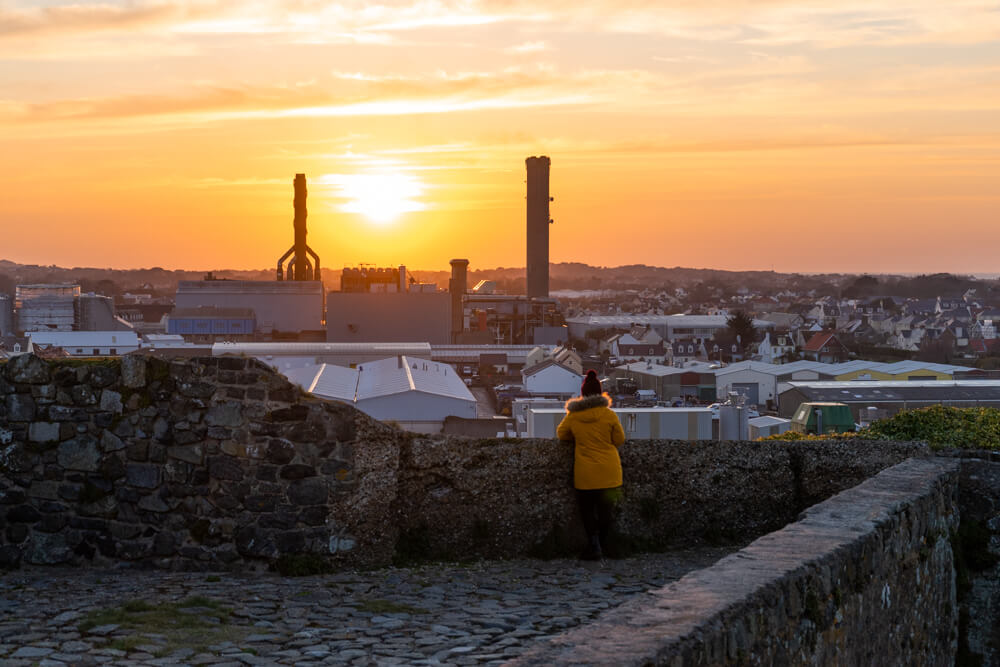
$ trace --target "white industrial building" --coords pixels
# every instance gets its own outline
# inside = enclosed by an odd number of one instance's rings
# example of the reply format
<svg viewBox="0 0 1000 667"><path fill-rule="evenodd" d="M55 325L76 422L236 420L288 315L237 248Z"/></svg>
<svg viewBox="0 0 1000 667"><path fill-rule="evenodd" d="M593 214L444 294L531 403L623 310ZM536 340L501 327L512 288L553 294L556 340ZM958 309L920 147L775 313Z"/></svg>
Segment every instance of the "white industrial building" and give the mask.
<svg viewBox="0 0 1000 667"><path fill-rule="evenodd" d="M765 406L769 400L776 404L781 387L785 383L793 381L809 381L827 379L833 379L833 365L814 361L799 361L786 364L771 364L753 361L742 361L715 370L717 396L720 400L726 398L729 393L739 393L746 397L746 404Z"/></svg>
<svg viewBox="0 0 1000 667"><path fill-rule="evenodd" d="M34 331L27 333L30 348L41 345L61 348L72 357L120 356L138 350L140 346L139 336L133 331Z"/></svg>
<svg viewBox="0 0 1000 667"><path fill-rule="evenodd" d="M532 395L542 396L569 397L579 394L583 376L577 371L550 358L522 371L522 381L525 391Z"/></svg>
<svg viewBox="0 0 1000 667"><path fill-rule="evenodd" d="M401 355L413 358L431 359L431 346L427 343L344 343L322 342L265 342L261 343L221 342L212 345L212 356L232 355L253 357L285 374L292 369L309 368L315 369L323 364L355 368L364 363Z"/></svg>
<svg viewBox="0 0 1000 667"><path fill-rule="evenodd" d="M401 355L396 357L366 362L353 368L324 363L317 367L293 369L285 374L290 380L316 396L350 404L376 419L394 422L406 430L424 433L437 433L441 431L445 418L451 416L473 419L477 417L476 400L457 372L447 364Z"/></svg>
<svg viewBox="0 0 1000 667"><path fill-rule="evenodd" d="M613 408L622 424L627 439L708 440L713 438L712 415L710 408ZM555 438L558 424L566 415L565 409L553 408L529 408L527 412L527 438Z"/></svg>

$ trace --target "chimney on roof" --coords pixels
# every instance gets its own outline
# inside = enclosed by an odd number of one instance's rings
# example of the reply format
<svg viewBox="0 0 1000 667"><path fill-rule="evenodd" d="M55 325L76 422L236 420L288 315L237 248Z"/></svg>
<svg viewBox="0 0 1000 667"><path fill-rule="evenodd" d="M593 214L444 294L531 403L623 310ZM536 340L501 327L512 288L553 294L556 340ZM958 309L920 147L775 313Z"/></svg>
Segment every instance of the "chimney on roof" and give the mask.
<svg viewBox="0 0 1000 667"><path fill-rule="evenodd" d="M469 263L468 259L452 259L450 263L452 268L451 278L449 282L449 290L451 297L451 326L452 342L457 344L459 336L464 332L464 303L463 298L467 290L467 271Z"/></svg>
<svg viewBox="0 0 1000 667"><path fill-rule="evenodd" d="M549 204L551 200L549 193L549 184L550 158L546 156L533 157L526 158L527 179L526 212L527 224L526 293L528 297L549 297L549 224L553 222L550 218Z"/></svg>

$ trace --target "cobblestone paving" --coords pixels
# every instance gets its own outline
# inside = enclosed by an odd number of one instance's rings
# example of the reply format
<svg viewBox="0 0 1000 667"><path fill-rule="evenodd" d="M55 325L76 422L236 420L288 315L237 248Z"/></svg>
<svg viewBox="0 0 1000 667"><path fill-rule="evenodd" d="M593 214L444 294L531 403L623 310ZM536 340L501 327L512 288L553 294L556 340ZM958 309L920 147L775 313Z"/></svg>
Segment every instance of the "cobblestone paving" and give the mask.
<svg viewBox="0 0 1000 667"><path fill-rule="evenodd" d="M0 574L0 665L174 665L341 664L368 665L499 664L520 654L534 643L589 620L632 597L671 582L691 570L707 566L728 553L727 549L705 548L593 563L564 560L542 561L528 560L429 565L286 579L273 574L248 575L102 570L39 569Z"/></svg>

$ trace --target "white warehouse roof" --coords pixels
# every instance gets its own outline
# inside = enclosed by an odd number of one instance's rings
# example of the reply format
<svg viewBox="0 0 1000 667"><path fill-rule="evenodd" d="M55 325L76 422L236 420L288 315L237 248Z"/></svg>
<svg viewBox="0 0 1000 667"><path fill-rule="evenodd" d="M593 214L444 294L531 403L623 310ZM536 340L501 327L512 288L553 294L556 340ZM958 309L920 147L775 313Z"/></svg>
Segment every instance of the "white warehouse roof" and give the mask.
<svg viewBox="0 0 1000 667"><path fill-rule="evenodd" d="M474 397L460 376L448 364L401 356L363 363L356 370L324 363L317 367L295 369L287 373L288 378L317 396L353 403L358 403L370 399L414 392L474 402Z"/></svg>

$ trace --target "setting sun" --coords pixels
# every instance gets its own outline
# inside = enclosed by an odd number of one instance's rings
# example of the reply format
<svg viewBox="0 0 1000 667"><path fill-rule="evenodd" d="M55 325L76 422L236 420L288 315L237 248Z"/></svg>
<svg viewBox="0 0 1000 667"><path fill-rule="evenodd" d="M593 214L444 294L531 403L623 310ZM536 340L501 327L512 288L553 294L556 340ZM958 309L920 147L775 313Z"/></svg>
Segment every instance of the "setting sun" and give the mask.
<svg viewBox="0 0 1000 667"><path fill-rule="evenodd" d="M341 211L360 214L372 222L385 225L394 221L403 213L426 210L427 205L417 199L423 194L424 185L412 175L398 172L383 171L355 174L326 174L320 180L321 184L334 186L337 190L334 194L345 201L336 207Z"/></svg>

